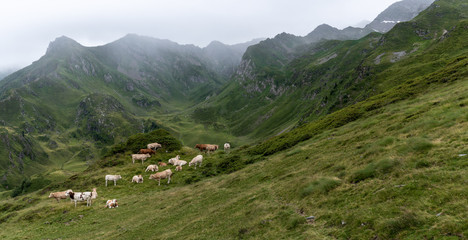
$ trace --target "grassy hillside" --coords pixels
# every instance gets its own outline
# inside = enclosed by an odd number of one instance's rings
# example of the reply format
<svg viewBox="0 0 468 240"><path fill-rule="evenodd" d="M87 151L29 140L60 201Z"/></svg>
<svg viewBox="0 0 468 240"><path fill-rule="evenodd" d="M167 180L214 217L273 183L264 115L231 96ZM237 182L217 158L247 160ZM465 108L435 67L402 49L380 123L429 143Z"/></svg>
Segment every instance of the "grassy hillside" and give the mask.
<svg viewBox="0 0 468 240"><path fill-rule="evenodd" d="M168 239L236 239L241 238L338 239L422 239L426 238L449 239L462 239L468 237L467 206L467 166L468 116L465 111L468 104L468 79L465 62L460 69L462 74L452 81L427 82L425 90L414 92L356 118L352 122L321 131L296 145L266 157L251 155L249 148L241 147L229 153L219 152L205 156L204 166L196 170L188 167L174 174L172 183L159 186L148 178L149 174L143 172L146 164L168 159L177 153L187 160L198 154L193 148L186 148L174 153L160 153L143 164L132 164L128 155L114 155L97 163L81 174L71 178L64 183L54 183L49 189L2 202L1 222L2 232L0 236L8 239L64 238L79 239L83 232L99 239L117 238ZM87 190L97 186L99 197L91 208L80 204L76 209L68 200L57 203L47 197L49 191L62 189ZM124 178L115 186L104 187L104 174L121 174ZM118 198L121 206L116 209L103 209L104 200ZM130 178L136 174L144 174L144 184L130 184ZM315 216L314 222L305 222L308 216Z"/></svg>
<svg viewBox="0 0 468 240"><path fill-rule="evenodd" d="M463 239L468 237L467 207L468 101L468 6L463 1L439 0L411 22L399 24L387 34L373 34L356 41L330 41L301 46L299 56L287 49L297 47L294 38L286 34L279 35L280 41L265 41L272 49L251 47L238 71L233 79L218 90L219 85L202 63L193 65L180 61L191 49L173 55L179 71L171 75L178 86L183 86L183 69L209 80L213 88L188 89L200 79L189 78L188 88L174 94L180 101L171 101L146 85L160 81L152 69L146 77L141 71L156 62L146 61L141 65L133 64L140 57L121 59L122 53L103 61L95 61L103 52L81 56L78 52L87 50L72 44L66 52L50 50L52 54L64 54L70 57L63 60L40 61L27 69L17 72L14 78L0 85L0 114L2 118L0 155L8 156L0 165L4 192L0 193L0 238L11 239L68 238L81 240L83 233L101 239L117 238L128 239ZM200 152L192 147L196 143L212 143L220 145L228 141L235 148L231 151L204 155L204 165L196 170L187 166L180 172L175 172L171 184L157 185L144 170L146 166L179 155L187 162ZM167 129L157 140L176 147L166 147L143 163L131 163L130 154L143 147L156 132L125 137L140 132L147 132L159 128ZM50 191L88 191L96 186L99 196L92 207L80 205L76 208L67 200L58 203L47 197ZM105 174L120 174L124 178L115 186L104 187ZM120 208L104 210L104 201L114 198L119 200ZM131 177L138 174L144 175L144 184L131 183ZM18 181L13 190L9 181ZM58 97L50 97L53 92L59 93Z"/></svg>
<svg viewBox="0 0 468 240"><path fill-rule="evenodd" d="M465 29L468 10L462 1L438 1L411 21L398 24L386 34L373 33L359 40L347 41L327 41L306 45L290 35L282 34L249 48L232 82L215 96L205 101L203 107L226 122L234 135L247 136L255 138L269 137L301 124L315 120L323 116L386 91L399 84L406 79L425 75L440 70L456 57L465 54L467 50Z"/></svg>
<svg viewBox="0 0 468 240"><path fill-rule="evenodd" d="M249 44L234 46L222 45L205 53L201 48L187 45L183 46L173 42L134 35L129 35L117 41L100 47L85 47L66 37L60 37L50 44L46 55L31 65L9 76L0 82L0 117L2 121L0 149L1 156L0 161L0 190L10 190L21 185L22 181L34 181L35 175L57 172L66 176L81 171L107 151L108 146L117 143L137 132L146 132L159 128L164 128L174 133L187 144L194 144L203 139L221 143L233 139L227 131L221 132L189 120L187 109L208 97L226 80L224 76L240 61L240 54ZM218 73L214 70L217 66L226 68ZM191 129L203 129L203 133L198 134Z"/></svg>

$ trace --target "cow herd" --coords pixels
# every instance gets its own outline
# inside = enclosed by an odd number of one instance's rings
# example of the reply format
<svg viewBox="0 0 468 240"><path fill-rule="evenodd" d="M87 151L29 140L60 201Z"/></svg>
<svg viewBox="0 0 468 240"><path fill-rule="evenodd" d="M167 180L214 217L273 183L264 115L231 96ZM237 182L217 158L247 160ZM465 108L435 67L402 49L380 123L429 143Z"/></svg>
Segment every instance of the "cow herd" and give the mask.
<svg viewBox="0 0 468 240"><path fill-rule="evenodd" d="M97 198L96 188L94 188L92 192L74 192L70 189L63 192L56 192L50 193L49 198L55 198L56 200L70 198L75 204L75 208L78 201L87 201L87 206L91 206L91 200ZM159 165L153 164L147 166L145 172L150 171L155 172L149 176L149 180L153 179L158 181L158 186L160 186L161 179L168 179L167 184L170 183L173 173L170 168L160 172L158 172L160 167L168 165L163 162L158 162ZM140 149L137 154L132 154L131 157L134 165L135 160L141 160L143 165L145 160L155 154L157 149L161 148L163 146L158 143L147 144L147 149ZM177 156L168 160L168 164L172 164L175 168L176 171L181 171L183 166L187 164L187 161L181 160L179 154ZM202 152L211 153L218 150L219 146L212 144L196 144L195 148L199 149ZM195 168L201 167L203 160L203 155L197 155L188 164L189 167L194 166ZM108 187L108 181L114 182L114 186L116 186L118 180L122 179L121 175L105 175L105 186ZM106 208L113 208L118 207L118 203L116 199L107 200L106 204ZM132 179L131 183L143 183L143 175L135 175ZM230 151L230 143L224 143L224 151Z"/></svg>

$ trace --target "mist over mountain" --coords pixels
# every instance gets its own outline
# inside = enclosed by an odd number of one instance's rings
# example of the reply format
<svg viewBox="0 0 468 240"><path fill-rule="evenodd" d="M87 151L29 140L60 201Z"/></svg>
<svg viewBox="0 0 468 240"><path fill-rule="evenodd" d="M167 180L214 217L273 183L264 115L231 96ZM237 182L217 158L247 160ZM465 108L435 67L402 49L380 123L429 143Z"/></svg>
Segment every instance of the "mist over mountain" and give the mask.
<svg viewBox="0 0 468 240"><path fill-rule="evenodd" d="M286 33L282 33L261 42L248 48L236 73L233 77L236 81L230 83L228 88L217 97L209 100L212 105L218 106L218 115L224 114L231 124L234 133L241 135L254 133L262 136L291 128L291 119L296 119L301 121L308 121L341 108L346 105L365 99L372 93L368 92L374 87L371 80L362 81L363 77L368 75L371 68L367 66L362 66L362 58L379 46L379 33L368 27L362 28L348 27L341 30L323 23L307 35L302 37ZM431 1L406 0L397 3L384 11L377 19L400 19L397 21L385 23L386 28L383 32L388 31L400 21L408 21L429 6ZM359 42L339 42L335 40L359 40ZM240 111L246 117L242 119L235 117ZM288 104L299 100L305 101L292 106ZM285 106L289 105L290 111L284 111ZM401 9L405 9L403 14L397 14ZM233 97L231 92L236 92L237 97ZM230 107L221 106L220 102ZM330 98L334 93L339 95Z"/></svg>
<svg viewBox="0 0 468 240"><path fill-rule="evenodd" d="M161 120L162 116L180 113L190 117L190 121L215 129L224 129L236 137L248 135L255 139L273 135L291 128L298 122L304 123L337 110L371 95L377 86L369 80L364 81L374 67L363 65L362 59L378 47L381 36L375 33L355 42L341 42L336 40L358 39L366 34L366 29L349 27L342 30L323 24L304 37L282 33L270 39L256 39L246 43L229 45L214 41L204 48L188 45L181 45L171 41L130 34L106 45L95 47L85 47L74 40L64 36L51 42L44 56L29 66L10 75L0 82L0 114L5 129L2 134L4 141L2 151L9 156L10 161L0 162L5 187L18 181L23 176L58 156L69 156L71 160L59 159L61 165L87 164L105 151L105 146L110 145L135 132L144 132L170 125L174 121ZM429 1L405 0L387 10L378 17L398 15L393 13L405 6L405 16L414 16L422 9L421 4ZM198 137L186 136L184 140L194 142ZM178 127L172 126L174 132L183 131ZM71 138L76 140L71 145L66 142Z"/></svg>
<svg viewBox="0 0 468 240"><path fill-rule="evenodd" d="M0 115L4 126L2 152L10 157L8 161L0 162L3 187L18 184L19 180L45 165L58 165L62 169L72 169L78 165L82 167L99 157L108 146L135 132L145 132L158 128L165 127L183 136L183 125L173 125L181 118L172 115L182 114L187 117L187 121L202 125L206 128L223 129L235 136L249 135L255 139L276 134L290 128L297 120L308 121L366 97L371 86L364 81L359 81L362 88L350 87L352 82L368 72L357 57L367 52L361 44L377 45L378 36L370 36L357 44L334 42L319 43L325 40L359 39L369 33L364 29L350 27L340 30L323 23L304 38L285 33L270 39L256 39L245 43L229 45L214 41L204 48L188 45L181 45L175 42L132 34L102 46L85 47L74 40L64 36L50 43L45 55L31 65L8 76L0 82ZM316 61L316 73L304 73L303 59L307 56L324 52L333 51L312 61ZM194 142L206 135L185 135L182 140ZM413 4L409 9L414 16L422 8L414 6L413 1L405 0ZM322 80L312 84L306 83L311 76ZM354 90L339 91L333 90L342 85ZM343 57L335 48L345 49L349 48ZM289 101L292 97L300 101ZM338 60L348 63L341 65Z"/></svg>
<svg viewBox="0 0 468 240"><path fill-rule="evenodd" d="M467 158L468 122L468 4L462 0L437 0L409 21L396 23L388 32L371 32L359 38L365 29L350 27L342 30L323 24L304 37L281 33L272 38L233 45L214 41L204 48L132 34L102 46L86 47L65 35L51 42L45 55L27 67L13 73L0 82L0 239L81 238L84 234L105 239L197 239L326 239L463 239L468 233L466 214L468 210L466 184L468 180ZM52 193L66 190L81 191L96 189L100 193L92 202L70 203L69 198L55 200ZM132 155L151 142L161 143L162 147L142 162L133 162ZM171 180L155 181L145 167L164 161L157 171L171 173ZM201 158L204 165L187 164L178 169L167 160L176 156L186 160ZM103 177L109 174L122 176L117 183L108 186ZM201 143L220 145L205 153L194 146ZM107 199L118 199L119 208L103 209ZM145 177L141 184L131 181L136 174Z"/></svg>
<svg viewBox="0 0 468 240"><path fill-rule="evenodd" d="M434 0L405 0L394 3L376 17L372 22L368 24L365 28L368 29L379 32L386 32L393 28L397 23L402 22L408 21L412 19L434 2Z"/></svg>
<svg viewBox="0 0 468 240"><path fill-rule="evenodd" d="M175 42L130 34L114 42L98 47L85 47L72 39L62 36L50 43L45 55L31 65L8 76L0 82L0 114L4 128L1 134L4 141L0 151L6 156L10 156L8 161L0 161L3 179L2 186L7 188L18 183L21 176L29 175L43 165L59 164L63 170L78 165L88 164L101 154L103 146L110 145L122 138L136 132L143 132L162 127L158 115L180 110L203 100L223 85L239 63L243 52L251 44L255 44L258 40L236 45L212 44L204 49L191 45L180 45ZM68 143L69 139L75 139L73 144ZM55 163L49 161L56 158Z"/></svg>
<svg viewBox="0 0 468 240"><path fill-rule="evenodd" d="M0 73L0 81L4 79L2 78L4 78L10 74L16 71L17 70L9 69L7 70L1 70Z"/></svg>

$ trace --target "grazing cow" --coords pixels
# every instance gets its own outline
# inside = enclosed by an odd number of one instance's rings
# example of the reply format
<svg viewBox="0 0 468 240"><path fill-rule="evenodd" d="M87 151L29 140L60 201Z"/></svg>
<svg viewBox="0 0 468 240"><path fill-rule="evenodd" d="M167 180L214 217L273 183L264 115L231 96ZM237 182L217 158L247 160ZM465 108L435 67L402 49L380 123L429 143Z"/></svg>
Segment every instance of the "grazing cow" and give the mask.
<svg viewBox="0 0 468 240"><path fill-rule="evenodd" d="M176 161L180 159L180 157L178 154L177 156L168 160L169 165L170 164L173 164L174 166L173 161Z"/></svg>
<svg viewBox="0 0 468 240"><path fill-rule="evenodd" d="M169 184L171 179L172 171L170 169L166 169L165 171L160 172L150 175L149 179L153 179L158 180L158 186L160 186L160 183L161 179L169 178L167 183Z"/></svg>
<svg viewBox="0 0 468 240"><path fill-rule="evenodd" d="M69 191L67 190L66 192L67 194L70 198L75 204L75 209L78 201L85 201L87 202L87 206L90 206L91 203L90 202L92 196L91 192L83 192L85 193L80 192L76 192L76 193L70 190Z"/></svg>
<svg viewBox="0 0 468 240"><path fill-rule="evenodd" d="M206 150L209 154L209 152L213 152L217 149L216 146L218 145L208 145L206 148Z"/></svg>
<svg viewBox="0 0 468 240"><path fill-rule="evenodd" d="M132 179L132 183L134 182L139 183L143 183L143 179L142 175L136 175L135 176L134 175Z"/></svg>
<svg viewBox="0 0 468 240"><path fill-rule="evenodd" d="M87 200L87 204L88 202L90 207L92 204L92 200L97 198L98 195L97 194L96 187L95 189L94 187L92 192L83 192L84 195L88 195L91 197Z"/></svg>
<svg viewBox="0 0 468 240"><path fill-rule="evenodd" d="M150 171L155 172L159 170L157 165L153 164L155 165L148 165L148 166L145 171L145 172Z"/></svg>
<svg viewBox="0 0 468 240"><path fill-rule="evenodd" d="M163 162L158 162L158 164L160 167L167 166L167 164Z"/></svg>
<svg viewBox="0 0 468 240"><path fill-rule="evenodd" d="M148 154L133 154L131 155L133 163L134 165L136 159L137 160L141 160L143 165L143 160L144 162L147 158L151 157L150 154L146 153Z"/></svg>
<svg viewBox="0 0 468 240"><path fill-rule="evenodd" d="M122 178L121 175L106 175L105 178L106 183L105 184L107 188L107 182L110 181L114 181L114 186L116 186L116 181Z"/></svg>
<svg viewBox="0 0 468 240"><path fill-rule="evenodd" d="M118 203L116 199L111 199L113 200L107 200L106 204L106 208L114 208L118 207Z"/></svg>
<svg viewBox="0 0 468 240"><path fill-rule="evenodd" d="M152 155L150 154L155 154L156 152L154 150L150 149L140 149L139 152L139 154L148 154Z"/></svg>
<svg viewBox="0 0 468 240"><path fill-rule="evenodd" d="M182 171L182 167L179 165L177 165L175 169L177 171Z"/></svg>
<svg viewBox="0 0 468 240"><path fill-rule="evenodd" d="M206 151L207 144L196 144L195 147L196 148L200 150L201 151Z"/></svg>
<svg viewBox="0 0 468 240"><path fill-rule="evenodd" d="M168 163L171 164L173 164L175 166L182 166L186 164L187 164L187 162L183 160L180 160L180 156L178 155L174 158L169 159Z"/></svg>
<svg viewBox="0 0 468 240"><path fill-rule="evenodd" d="M147 144L147 148L149 149L153 149L156 150L162 147L161 144L157 143L149 143L151 144Z"/></svg>
<svg viewBox="0 0 468 240"><path fill-rule="evenodd" d="M213 152L219 148L219 146L218 145L208 144L196 144L195 147L196 148L200 150L201 151L206 151L210 152L211 151Z"/></svg>
<svg viewBox="0 0 468 240"><path fill-rule="evenodd" d="M231 147L229 143L225 143L224 146L224 150L226 151L230 150Z"/></svg>
<svg viewBox="0 0 468 240"><path fill-rule="evenodd" d="M61 192L54 192L50 193L49 198L55 198L58 203L60 199L66 199L68 197L67 192L69 191L73 191L69 189L69 190Z"/></svg>
<svg viewBox="0 0 468 240"><path fill-rule="evenodd" d="M189 163L189 166L195 165L195 170L197 166L198 163L201 168L202 160L203 162L203 157L202 155L198 155L192 159Z"/></svg>

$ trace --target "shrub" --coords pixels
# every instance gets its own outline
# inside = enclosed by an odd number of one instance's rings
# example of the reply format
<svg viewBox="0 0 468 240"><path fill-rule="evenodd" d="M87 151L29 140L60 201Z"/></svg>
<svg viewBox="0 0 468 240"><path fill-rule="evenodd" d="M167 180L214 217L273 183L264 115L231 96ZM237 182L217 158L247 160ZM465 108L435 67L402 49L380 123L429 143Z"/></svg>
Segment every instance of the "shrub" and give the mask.
<svg viewBox="0 0 468 240"><path fill-rule="evenodd" d="M233 155L221 160L217 165L218 172L231 173L238 170L242 168L244 164L243 163L241 157L238 155Z"/></svg>
<svg viewBox="0 0 468 240"><path fill-rule="evenodd" d="M15 197L19 195L20 195L27 190L27 189L31 184L30 180L24 179L21 184L21 185L17 187L12 191L11 196L11 197Z"/></svg>
<svg viewBox="0 0 468 240"><path fill-rule="evenodd" d="M417 138L412 138L408 140L408 144L411 149L417 152L426 152L432 148L433 146L433 144L428 140L424 138L415 137Z"/></svg>
<svg viewBox="0 0 468 240"><path fill-rule="evenodd" d="M378 232L380 232L384 234L384 238L387 239L393 238L396 235L402 231L409 229L416 226L420 225L422 222L417 216L417 215L411 212L405 212L400 216L396 218L392 218L384 221L377 226Z"/></svg>
<svg viewBox="0 0 468 240"><path fill-rule="evenodd" d="M382 147L388 146L394 143L395 139L392 137L386 137L378 141L378 145Z"/></svg>
<svg viewBox="0 0 468 240"><path fill-rule="evenodd" d="M287 224L287 229L290 230L297 228L300 224L304 224L306 221L305 217L297 215L293 215L289 217Z"/></svg>
<svg viewBox="0 0 468 240"><path fill-rule="evenodd" d="M430 163L428 161L424 160L420 160L416 162L415 167L418 168L425 168L430 166Z"/></svg>
<svg viewBox="0 0 468 240"><path fill-rule="evenodd" d="M201 179L197 176L193 175L190 177L185 179L185 183L188 184L194 183L200 181Z"/></svg>
<svg viewBox="0 0 468 240"><path fill-rule="evenodd" d="M171 135L169 132L163 129L158 129L148 133L140 133L130 136L125 143L121 143L114 145L106 156L110 156L119 153L123 153L129 151L133 153L139 152L138 151L143 148L146 148L148 143L159 142L162 146L162 147L168 151L173 151L180 150L182 146L182 143Z"/></svg>
<svg viewBox="0 0 468 240"><path fill-rule="evenodd" d="M352 183L356 183L362 181L366 179L375 177L380 174L381 175L386 174L391 172L393 168L397 165L397 161L385 159L378 162L368 164L365 168L355 171L350 177L349 181Z"/></svg>
<svg viewBox="0 0 468 240"><path fill-rule="evenodd" d="M321 178L319 179L314 181L306 187L301 191L301 196L304 197L309 195L313 193L318 194L325 194L339 186L341 183L341 181L337 179L327 178Z"/></svg>
<svg viewBox="0 0 468 240"><path fill-rule="evenodd" d="M107 157L100 160L98 160L97 164L101 167L111 167L123 165L125 164L125 158L121 157Z"/></svg>

